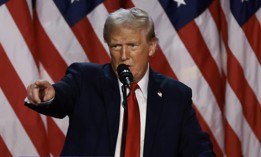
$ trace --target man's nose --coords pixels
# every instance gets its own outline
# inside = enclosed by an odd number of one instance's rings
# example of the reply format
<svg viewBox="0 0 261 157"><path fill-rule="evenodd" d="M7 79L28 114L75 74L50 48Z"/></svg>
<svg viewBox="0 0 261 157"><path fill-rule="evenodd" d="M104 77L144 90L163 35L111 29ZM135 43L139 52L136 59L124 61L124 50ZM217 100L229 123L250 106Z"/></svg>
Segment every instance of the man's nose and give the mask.
<svg viewBox="0 0 261 157"><path fill-rule="evenodd" d="M121 59L123 60L127 60L128 58L129 52L127 46L123 46L122 52L121 55Z"/></svg>

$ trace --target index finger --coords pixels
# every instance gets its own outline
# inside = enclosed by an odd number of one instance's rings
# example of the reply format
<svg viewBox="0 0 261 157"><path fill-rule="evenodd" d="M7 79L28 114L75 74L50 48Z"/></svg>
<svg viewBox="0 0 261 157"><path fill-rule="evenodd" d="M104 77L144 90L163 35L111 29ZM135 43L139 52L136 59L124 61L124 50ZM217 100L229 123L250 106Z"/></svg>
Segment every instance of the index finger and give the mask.
<svg viewBox="0 0 261 157"><path fill-rule="evenodd" d="M39 94L40 94L39 91L39 87L37 85L33 84L32 84L28 86L27 91L27 97L31 103L36 104L40 103L41 102Z"/></svg>
<svg viewBox="0 0 261 157"><path fill-rule="evenodd" d="M36 86L37 87L47 87L49 85L47 81L41 80L39 80L34 83Z"/></svg>

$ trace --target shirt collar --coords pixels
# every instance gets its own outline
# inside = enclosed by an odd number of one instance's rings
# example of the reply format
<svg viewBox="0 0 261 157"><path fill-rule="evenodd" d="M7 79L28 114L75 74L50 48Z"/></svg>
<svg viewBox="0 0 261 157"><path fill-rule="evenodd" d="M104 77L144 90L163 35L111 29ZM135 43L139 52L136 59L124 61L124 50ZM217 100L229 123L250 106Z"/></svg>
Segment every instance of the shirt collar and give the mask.
<svg viewBox="0 0 261 157"><path fill-rule="evenodd" d="M145 98L147 98L147 92L148 94L147 88L148 90L149 75L149 64L148 66L145 74L142 78L137 84L138 84L141 91ZM118 81L120 90L121 92L121 87L122 83L120 81L118 77Z"/></svg>
<svg viewBox="0 0 261 157"><path fill-rule="evenodd" d="M147 98L147 94L148 90L147 92L148 87L149 75L149 64L148 66L145 74L142 78L138 83L139 87L140 87L141 91L146 98Z"/></svg>

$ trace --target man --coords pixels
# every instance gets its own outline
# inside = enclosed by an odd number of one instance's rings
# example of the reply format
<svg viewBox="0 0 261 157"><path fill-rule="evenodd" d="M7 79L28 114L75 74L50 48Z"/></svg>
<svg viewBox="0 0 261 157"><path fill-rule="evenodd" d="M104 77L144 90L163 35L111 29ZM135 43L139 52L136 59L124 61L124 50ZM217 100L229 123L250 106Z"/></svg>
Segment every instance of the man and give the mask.
<svg viewBox="0 0 261 157"><path fill-rule="evenodd" d="M128 122L124 121L123 95L120 90L121 84L118 77L117 67L121 64L127 65L133 75L133 82L137 83L139 87L135 92L138 102L140 124L139 129L138 156L155 157L162 157L167 156L176 157L215 156L212 150L212 145L206 134L202 132L194 111L191 105L191 89L185 85L171 78L162 75L152 70L149 66L149 59L154 55L157 45L158 40L155 35L153 22L146 12L137 8L132 8L127 10L121 9L109 15L105 23L104 30L104 38L109 47L111 58L111 64L100 65L89 63L74 63L67 69L66 74L62 80L57 83L52 85L46 81L38 81L28 86L27 91L27 97L30 103L26 103L27 106L43 114L59 118L69 116L69 126L64 146L61 155L64 156L119 156L123 152L122 147L124 135L123 124ZM125 155L127 157L137 155ZM127 136L131 131L127 132Z"/></svg>

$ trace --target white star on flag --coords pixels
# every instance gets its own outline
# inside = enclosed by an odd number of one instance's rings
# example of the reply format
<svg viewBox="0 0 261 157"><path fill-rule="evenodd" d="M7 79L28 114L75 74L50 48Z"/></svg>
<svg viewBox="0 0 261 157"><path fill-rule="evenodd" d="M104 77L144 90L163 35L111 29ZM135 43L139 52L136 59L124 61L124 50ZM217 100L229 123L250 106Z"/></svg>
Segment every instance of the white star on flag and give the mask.
<svg viewBox="0 0 261 157"><path fill-rule="evenodd" d="M183 0L175 0L173 1L177 2L178 8L181 4L186 5L185 1Z"/></svg>

